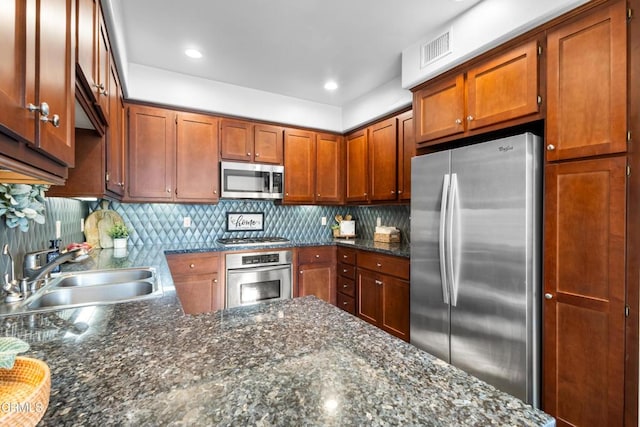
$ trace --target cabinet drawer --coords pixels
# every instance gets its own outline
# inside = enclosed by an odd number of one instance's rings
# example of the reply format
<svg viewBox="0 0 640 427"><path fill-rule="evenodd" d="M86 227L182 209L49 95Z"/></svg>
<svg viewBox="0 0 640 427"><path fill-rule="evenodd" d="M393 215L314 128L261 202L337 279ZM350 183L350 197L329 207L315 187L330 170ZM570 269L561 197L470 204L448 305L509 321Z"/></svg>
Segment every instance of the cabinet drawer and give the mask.
<svg viewBox="0 0 640 427"><path fill-rule="evenodd" d="M355 297L355 280L350 279L342 277L341 276L338 280L337 289L338 292L348 295L352 297Z"/></svg>
<svg viewBox="0 0 640 427"><path fill-rule="evenodd" d="M319 247L300 248L298 251L298 264L328 263L332 263L335 262L335 246L323 246Z"/></svg>
<svg viewBox="0 0 640 427"><path fill-rule="evenodd" d="M337 295L337 306L345 311L346 311L353 315L356 315L355 302L355 298L349 296L338 292Z"/></svg>
<svg viewBox="0 0 640 427"><path fill-rule="evenodd" d="M355 279L356 271L356 270L355 266L341 263L338 263L338 274L343 277L346 277L351 279Z"/></svg>
<svg viewBox="0 0 640 427"><path fill-rule="evenodd" d="M167 259L171 273L174 277L182 275L193 275L213 273L217 273L219 270L219 255L210 253L190 253L188 254L173 254L167 255Z"/></svg>
<svg viewBox="0 0 640 427"><path fill-rule="evenodd" d="M356 263L356 256L357 252L354 250L342 248L339 247L337 250L337 261L343 263L353 265L357 264Z"/></svg>
<svg viewBox="0 0 640 427"><path fill-rule="evenodd" d="M358 257L358 267L359 267L409 280L409 260L405 258L386 255L370 252L361 252Z"/></svg>

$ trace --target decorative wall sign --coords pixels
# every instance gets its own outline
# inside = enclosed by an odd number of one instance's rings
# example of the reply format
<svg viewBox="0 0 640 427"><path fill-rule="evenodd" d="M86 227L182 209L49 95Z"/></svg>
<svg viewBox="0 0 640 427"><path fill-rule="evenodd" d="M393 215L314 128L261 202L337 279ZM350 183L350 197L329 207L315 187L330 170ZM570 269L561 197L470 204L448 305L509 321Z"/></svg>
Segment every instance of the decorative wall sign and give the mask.
<svg viewBox="0 0 640 427"><path fill-rule="evenodd" d="M264 212L226 212L226 231L264 231Z"/></svg>

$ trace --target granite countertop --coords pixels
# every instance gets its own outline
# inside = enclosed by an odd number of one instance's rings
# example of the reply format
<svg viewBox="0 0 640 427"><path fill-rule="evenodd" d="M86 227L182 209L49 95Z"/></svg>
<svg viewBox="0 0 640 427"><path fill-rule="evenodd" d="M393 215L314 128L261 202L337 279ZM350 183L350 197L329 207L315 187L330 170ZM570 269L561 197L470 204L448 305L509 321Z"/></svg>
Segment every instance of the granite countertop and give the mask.
<svg viewBox="0 0 640 427"><path fill-rule="evenodd" d="M84 269L150 265L156 268L165 291L162 297L140 302L88 307L26 316L0 318L3 335L17 336L30 342L31 348L26 355L45 361L51 369L52 379L50 403L40 425L433 425L554 425L553 418L359 319L314 297L307 297L236 308L194 316L184 315L175 294L163 251L156 247L130 248L126 258L113 258L113 250L98 251L84 264Z"/></svg>

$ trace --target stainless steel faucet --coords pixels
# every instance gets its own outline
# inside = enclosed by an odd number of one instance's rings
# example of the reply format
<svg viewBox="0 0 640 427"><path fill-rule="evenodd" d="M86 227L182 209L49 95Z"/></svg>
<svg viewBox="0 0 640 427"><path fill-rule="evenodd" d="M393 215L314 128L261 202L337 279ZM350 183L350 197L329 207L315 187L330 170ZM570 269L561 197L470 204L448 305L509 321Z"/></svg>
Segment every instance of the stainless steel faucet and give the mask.
<svg viewBox="0 0 640 427"><path fill-rule="evenodd" d="M15 275L15 267L14 260L9 250L8 244L4 244L2 254L9 258L9 263L7 266L7 270L5 270L4 278L4 282L2 287L6 294L5 297L5 302L13 302L21 300L22 296Z"/></svg>
<svg viewBox="0 0 640 427"><path fill-rule="evenodd" d="M81 255L81 248L76 248L61 254L53 260L42 266L39 265L39 257L56 250L52 249L37 251L25 254L23 262L23 273L24 277L20 282L20 286L24 298L30 293L36 292L39 288L39 283L48 277L50 272L56 267Z"/></svg>

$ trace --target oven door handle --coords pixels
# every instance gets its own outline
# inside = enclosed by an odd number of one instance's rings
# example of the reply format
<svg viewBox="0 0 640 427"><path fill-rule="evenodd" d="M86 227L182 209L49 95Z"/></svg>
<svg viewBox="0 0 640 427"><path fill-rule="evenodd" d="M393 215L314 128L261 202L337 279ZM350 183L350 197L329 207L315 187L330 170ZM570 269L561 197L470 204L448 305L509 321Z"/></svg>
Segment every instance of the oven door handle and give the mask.
<svg viewBox="0 0 640 427"><path fill-rule="evenodd" d="M292 269L291 264L283 264L285 265L280 265L260 267L245 267L237 269L228 269L227 272L228 275L232 275L251 273L255 273L276 271L288 269Z"/></svg>

